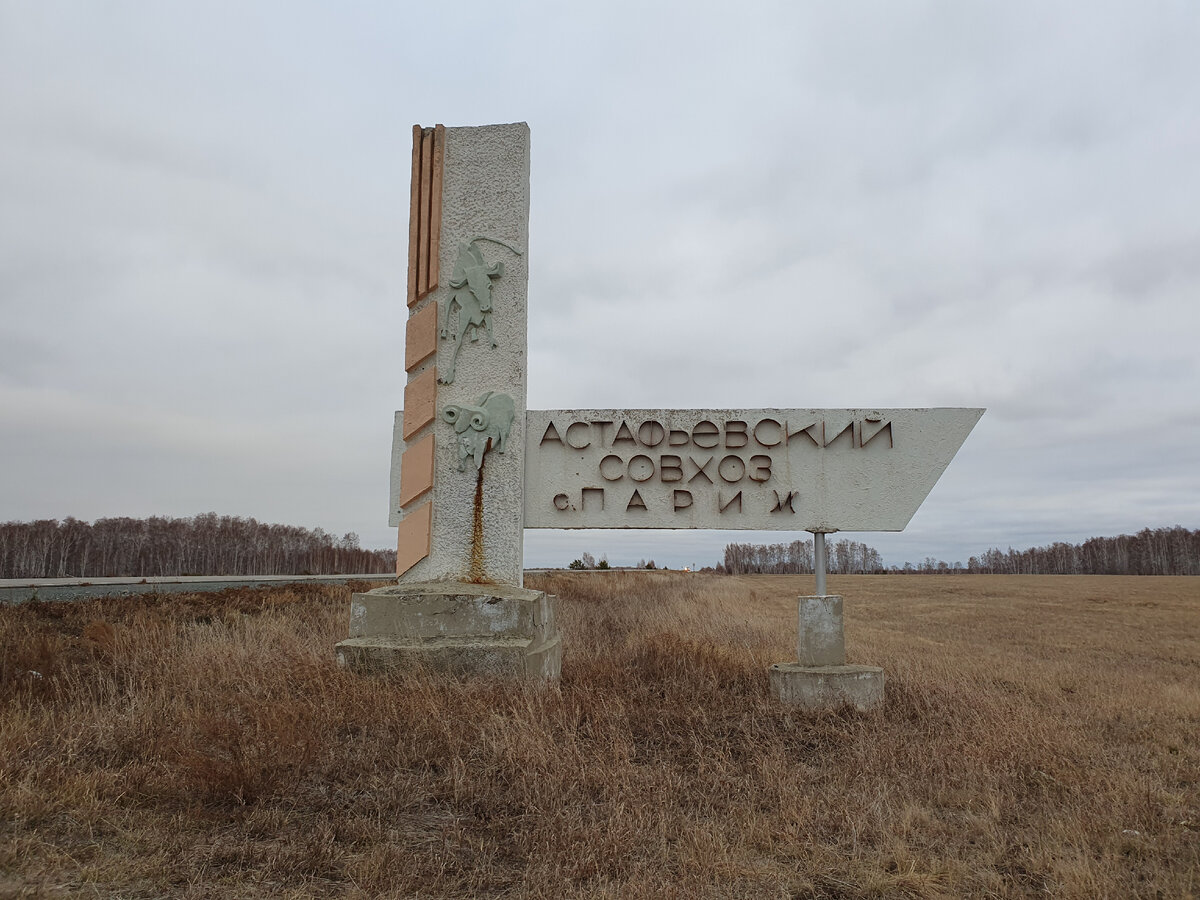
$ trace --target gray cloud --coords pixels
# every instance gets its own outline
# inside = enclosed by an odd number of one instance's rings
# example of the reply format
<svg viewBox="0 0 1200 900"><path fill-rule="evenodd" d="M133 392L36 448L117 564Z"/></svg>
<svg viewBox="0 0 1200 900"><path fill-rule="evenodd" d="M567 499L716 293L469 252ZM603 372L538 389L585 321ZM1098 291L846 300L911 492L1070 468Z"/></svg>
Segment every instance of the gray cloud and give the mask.
<svg viewBox="0 0 1200 900"><path fill-rule="evenodd" d="M533 136L530 310L530 402L533 407L983 405L990 411L903 535L861 535L890 559L965 558L993 544L1017 546L1198 520L1195 332L1200 332L1197 190L1200 15L1186 5L1098 4L1084 12L1036 4L900 7L888 3L715 5L620 4L589 8L470 4L417 11L384 5L333 8L314 3L103 5L64 2L0 10L0 451L0 518L225 511L359 532L370 545L390 544L385 502L391 411L400 405L410 125L529 120ZM565 562L586 548L619 561L708 562L738 533L528 533L530 563Z"/></svg>

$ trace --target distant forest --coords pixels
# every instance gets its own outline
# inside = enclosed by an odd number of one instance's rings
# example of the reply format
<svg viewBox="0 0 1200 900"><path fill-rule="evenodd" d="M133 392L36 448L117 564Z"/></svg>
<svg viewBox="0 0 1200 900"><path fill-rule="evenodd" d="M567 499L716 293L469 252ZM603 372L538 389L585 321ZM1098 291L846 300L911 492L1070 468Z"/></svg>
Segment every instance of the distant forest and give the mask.
<svg viewBox="0 0 1200 900"><path fill-rule="evenodd" d="M1176 525L1172 528L1144 529L1135 535L1091 538L1079 544L1056 542L1050 545L1023 550L989 550L979 556L972 556L965 565L960 561L949 563L929 557L917 564L907 562L902 566L883 567L879 552L863 544L846 540L826 541L827 571L832 574L997 574L1200 575L1200 530L1192 531ZM724 559L716 570L730 574L804 574L813 572L813 542L808 540L768 545L730 544L725 548Z"/></svg>
<svg viewBox="0 0 1200 900"><path fill-rule="evenodd" d="M814 572L814 542L810 539L763 545L732 543L725 547L723 563L717 566L717 571L727 574L805 574ZM886 572L879 552L863 543L842 539L826 541L826 571L832 574L869 574Z"/></svg>
<svg viewBox="0 0 1200 900"><path fill-rule="evenodd" d="M221 516L211 512L192 517L104 518L91 523L74 519L0 523L0 578L30 578L131 576L345 574L375 574L395 571L395 550L364 550L353 532L339 538L318 528L261 523L252 518ZM1200 575L1200 531L1178 527L1141 530L1137 535L1089 539L1079 544L1059 543L1023 550L991 549L966 561L950 563L928 557L920 563L885 567L879 552L863 543L845 539L826 541L827 571L831 574L1061 574ZM729 574L805 574L813 572L813 540L773 544L728 544L716 571Z"/></svg>
<svg viewBox="0 0 1200 900"><path fill-rule="evenodd" d="M339 538L319 528L312 530L303 527L262 523L252 518L220 516L212 512L185 518L103 518L91 523L74 519L0 523L0 578L81 578L119 576L351 574L378 574L396 570L395 550L363 550L354 532Z"/></svg>

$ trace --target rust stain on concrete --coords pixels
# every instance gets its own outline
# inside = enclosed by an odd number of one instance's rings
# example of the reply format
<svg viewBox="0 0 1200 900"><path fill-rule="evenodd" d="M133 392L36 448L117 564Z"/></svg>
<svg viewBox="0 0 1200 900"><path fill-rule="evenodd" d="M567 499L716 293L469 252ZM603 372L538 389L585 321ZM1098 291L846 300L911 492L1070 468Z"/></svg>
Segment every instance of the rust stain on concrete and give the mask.
<svg viewBox="0 0 1200 900"><path fill-rule="evenodd" d="M484 561L483 534L483 488L484 464L492 443L490 439L477 472L477 482L474 496L472 534L469 568L467 580L472 583L490 583L491 579L487 579Z"/></svg>

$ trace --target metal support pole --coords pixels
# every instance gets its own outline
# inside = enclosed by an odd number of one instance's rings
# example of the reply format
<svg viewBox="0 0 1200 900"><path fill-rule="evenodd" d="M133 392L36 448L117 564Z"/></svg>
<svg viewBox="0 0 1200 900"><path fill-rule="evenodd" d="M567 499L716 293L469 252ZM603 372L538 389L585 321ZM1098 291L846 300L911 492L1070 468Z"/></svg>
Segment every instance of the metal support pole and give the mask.
<svg viewBox="0 0 1200 900"><path fill-rule="evenodd" d="M825 532L814 532L814 570L816 582L815 590L816 596L826 596L826 567Z"/></svg>

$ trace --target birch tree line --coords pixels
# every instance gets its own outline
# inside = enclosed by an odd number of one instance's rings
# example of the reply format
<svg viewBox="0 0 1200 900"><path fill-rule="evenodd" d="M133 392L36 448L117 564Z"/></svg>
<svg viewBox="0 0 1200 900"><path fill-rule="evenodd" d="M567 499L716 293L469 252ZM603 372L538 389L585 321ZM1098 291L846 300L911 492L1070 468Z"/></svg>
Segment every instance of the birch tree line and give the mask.
<svg viewBox="0 0 1200 900"><path fill-rule="evenodd" d="M967 561L949 563L929 556L918 563L905 562L902 566L884 567L879 553L864 544L848 540L826 541L827 571L832 574L1026 574L1059 575L1200 575L1200 531L1176 526L1170 528L1144 529L1135 535L1090 538L1078 544L1062 542L1021 550L993 548ZM813 572L813 542L809 540L782 544L728 544L719 570L729 574L805 574Z"/></svg>
<svg viewBox="0 0 1200 900"><path fill-rule="evenodd" d="M358 535L349 532L340 538L321 529L263 523L251 518L221 516L211 512L192 517L102 518L90 523L76 519L0 523L0 578L79 578L128 576L348 574L377 574L395 571L396 551L361 549Z"/></svg>
<svg viewBox="0 0 1200 900"><path fill-rule="evenodd" d="M726 546L723 561L718 570L728 574L808 574L814 571L814 542L810 540L797 540L789 543L767 544L752 544L732 543ZM832 574L872 574L886 572L880 554L874 549L860 542L842 539L834 541L825 541L826 571Z"/></svg>
<svg viewBox="0 0 1200 900"><path fill-rule="evenodd" d="M977 557L971 557L964 571L971 573L1006 574L1049 574L1200 575L1200 529L1192 531L1180 525L1169 528L1144 529L1133 535L1091 538L1078 544L1060 542L1019 551L1009 548L1006 552L993 548Z"/></svg>

